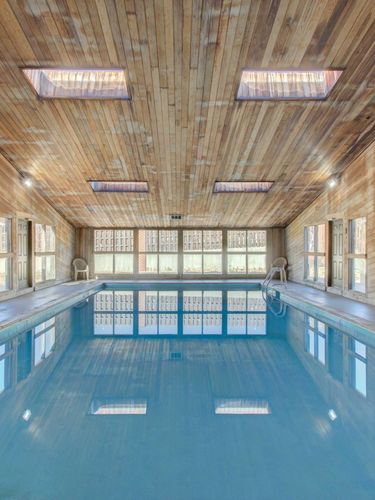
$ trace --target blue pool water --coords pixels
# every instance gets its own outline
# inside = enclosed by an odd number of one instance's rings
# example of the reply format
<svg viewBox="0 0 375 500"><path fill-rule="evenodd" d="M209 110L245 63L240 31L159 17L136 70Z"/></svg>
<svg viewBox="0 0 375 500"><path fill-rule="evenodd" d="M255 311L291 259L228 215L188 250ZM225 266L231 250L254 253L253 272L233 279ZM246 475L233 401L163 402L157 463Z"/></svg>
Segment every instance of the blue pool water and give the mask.
<svg viewBox="0 0 375 500"><path fill-rule="evenodd" d="M28 331L0 340L0 499L130 499L134 500L283 499L375 499L375 339L340 331L307 313L275 301L266 304L255 285L180 285L168 283L160 286L145 285L108 288L53 317L48 317Z"/></svg>

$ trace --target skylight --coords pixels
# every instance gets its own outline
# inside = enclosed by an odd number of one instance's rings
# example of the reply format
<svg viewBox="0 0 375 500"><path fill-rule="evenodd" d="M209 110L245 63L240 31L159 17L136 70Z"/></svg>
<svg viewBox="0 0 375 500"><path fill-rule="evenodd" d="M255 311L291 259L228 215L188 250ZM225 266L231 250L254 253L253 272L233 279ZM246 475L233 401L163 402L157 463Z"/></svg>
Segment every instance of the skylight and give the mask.
<svg viewBox="0 0 375 500"><path fill-rule="evenodd" d="M271 409L268 401L264 400L236 399L216 399L215 402L215 414L240 415L266 415L271 414Z"/></svg>
<svg viewBox="0 0 375 500"><path fill-rule="evenodd" d="M98 181L89 181L90 184L94 192L110 192L114 193L127 192L133 192L137 193L148 192L148 183L144 181Z"/></svg>
<svg viewBox="0 0 375 500"><path fill-rule="evenodd" d="M339 70L243 70L237 96L237 100L323 100L327 97L342 73L343 72Z"/></svg>
<svg viewBox="0 0 375 500"><path fill-rule="evenodd" d="M39 97L49 99L130 99L125 76L125 71L122 69L77 69L27 68L22 70L24 74L37 93Z"/></svg>
<svg viewBox="0 0 375 500"><path fill-rule="evenodd" d="M106 399L93 399L90 406L89 413L92 415L145 415L147 411L147 401L140 399L129 399L111 398Z"/></svg>
<svg viewBox="0 0 375 500"><path fill-rule="evenodd" d="M216 181L214 188L214 193L267 193L271 188L274 182L268 181L230 181Z"/></svg>

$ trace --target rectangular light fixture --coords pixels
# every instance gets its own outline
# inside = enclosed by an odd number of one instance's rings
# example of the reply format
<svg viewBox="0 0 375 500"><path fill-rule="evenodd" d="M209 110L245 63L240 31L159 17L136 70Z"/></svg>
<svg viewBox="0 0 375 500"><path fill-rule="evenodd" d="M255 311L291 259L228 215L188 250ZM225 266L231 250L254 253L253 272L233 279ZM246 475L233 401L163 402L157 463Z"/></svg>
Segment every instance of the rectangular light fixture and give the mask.
<svg viewBox="0 0 375 500"><path fill-rule="evenodd" d="M266 415L271 414L270 406L268 401L264 400L236 399L215 399L215 414L228 415Z"/></svg>
<svg viewBox="0 0 375 500"><path fill-rule="evenodd" d="M91 415L145 415L147 412L147 401L142 399L137 399L108 398L104 399L93 399L90 406L89 413Z"/></svg>
<svg viewBox="0 0 375 500"><path fill-rule="evenodd" d="M214 188L214 193L265 193L269 191L273 185L273 181L216 181Z"/></svg>
<svg viewBox="0 0 375 500"><path fill-rule="evenodd" d="M94 192L99 192L122 193L148 193L148 183L144 181L99 181L96 180L92 181L88 181L92 188Z"/></svg>
<svg viewBox="0 0 375 500"><path fill-rule="evenodd" d="M243 70L237 95L237 100L325 100L341 75L342 70Z"/></svg>
<svg viewBox="0 0 375 500"><path fill-rule="evenodd" d="M26 68L21 70L29 82L33 87L40 98L49 99L130 99L124 70L115 68L111 69L50 68Z"/></svg>

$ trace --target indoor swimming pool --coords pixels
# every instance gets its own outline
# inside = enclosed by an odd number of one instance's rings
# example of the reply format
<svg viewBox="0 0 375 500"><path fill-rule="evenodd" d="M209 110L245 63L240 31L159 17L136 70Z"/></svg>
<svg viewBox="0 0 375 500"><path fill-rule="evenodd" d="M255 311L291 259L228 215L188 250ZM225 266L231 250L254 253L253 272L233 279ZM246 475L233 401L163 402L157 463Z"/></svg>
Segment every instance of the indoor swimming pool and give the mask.
<svg viewBox="0 0 375 500"><path fill-rule="evenodd" d="M373 499L375 489L375 338L346 329L338 330L317 316L274 300L265 301L258 286L251 284L165 283L106 287L70 308L52 316L48 312L26 331L0 338L0 498L19 499L99 499L112 498L137 500L280 499Z"/></svg>

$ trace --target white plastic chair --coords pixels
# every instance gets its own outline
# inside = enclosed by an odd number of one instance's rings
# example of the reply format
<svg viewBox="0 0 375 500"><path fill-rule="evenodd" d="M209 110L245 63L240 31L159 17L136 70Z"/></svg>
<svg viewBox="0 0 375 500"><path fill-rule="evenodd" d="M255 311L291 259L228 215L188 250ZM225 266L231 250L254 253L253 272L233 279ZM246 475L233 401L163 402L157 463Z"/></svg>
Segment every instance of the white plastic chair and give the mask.
<svg viewBox="0 0 375 500"><path fill-rule="evenodd" d="M263 283L263 287L267 287L268 285L272 280L275 274L279 273L280 277L280 284L286 286L287 282L286 270L287 264L287 259L283 257L277 257L272 263L272 265Z"/></svg>
<svg viewBox="0 0 375 500"><path fill-rule="evenodd" d="M76 282L78 279L78 274L81 273L86 274L86 278L88 281L89 277L89 267L87 263L84 259L80 258L75 258L72 263L74 270L74 278Z"/></svg>

